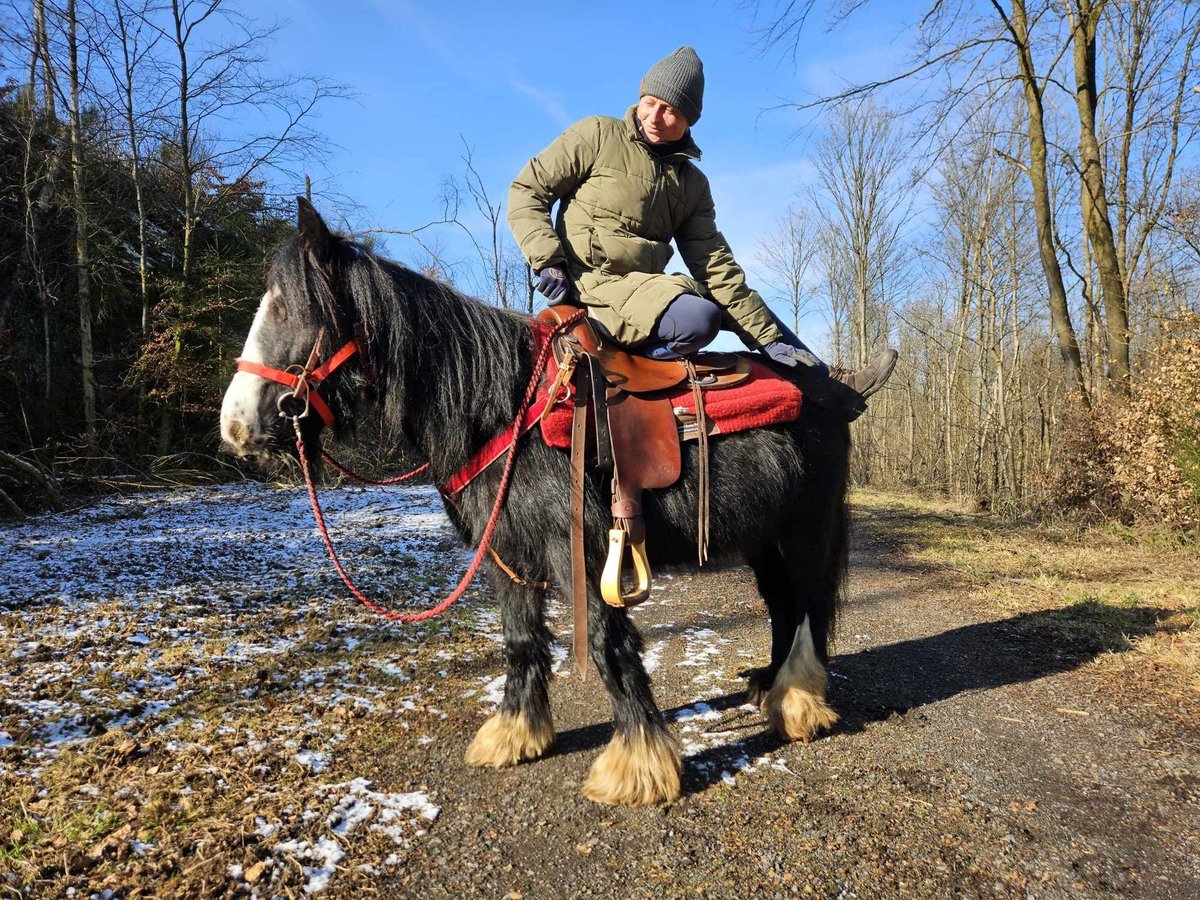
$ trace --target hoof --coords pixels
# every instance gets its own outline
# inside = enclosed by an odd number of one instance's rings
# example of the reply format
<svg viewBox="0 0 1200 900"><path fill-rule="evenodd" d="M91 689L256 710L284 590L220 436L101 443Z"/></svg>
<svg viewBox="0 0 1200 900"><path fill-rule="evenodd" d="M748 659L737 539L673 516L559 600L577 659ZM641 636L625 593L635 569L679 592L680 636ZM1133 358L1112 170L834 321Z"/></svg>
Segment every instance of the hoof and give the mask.
<svg viewBox="0 0 1200 900"><path fill-rule="evenodd" d="M582 789L583 795L593 801L609 805L621 805L637 807L675 801L680 794L681 753L674 740L660 725L650 730L641 727L631 740L617 733L594 763Z"/></svg>
<svg viewBox="0 0 1200 900"><path fill-rule="evenodd" d="M500 768L515 765L521 761L535 759L541 756L554 740L553 724L547 719L541 726L533 726L525 714L514 715L500 711L488 719L479 730L466 751L466 761L470 766Z"/></svg>
<svg viewBox="0 0 1200 900"><path fill-rule="evenodd" d="M750 670L745 673L747 679L746 702L752 705L761 707L774 680L768 667L764 667Z"/></svg>
<svg viewBox="0 0 1200 900"><path fill-rule="evenodd" d="M761 705L762 711L777 734L788 741L808 741L821 731L831 729L838 720L837 714L829 707L824 698L824 685L813 685L781 684L777 683L767 694Z"/></svg>

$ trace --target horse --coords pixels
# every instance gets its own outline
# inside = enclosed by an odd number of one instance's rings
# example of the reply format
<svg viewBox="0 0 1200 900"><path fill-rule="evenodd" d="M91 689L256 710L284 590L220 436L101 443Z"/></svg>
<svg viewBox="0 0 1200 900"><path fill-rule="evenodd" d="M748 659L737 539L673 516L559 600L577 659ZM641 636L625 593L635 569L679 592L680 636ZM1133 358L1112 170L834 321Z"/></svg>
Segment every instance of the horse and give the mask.
<svg viewBox="0 0 1200 900"><path fill-rule="evenodd" d="M299 197L298 232L277 247L241 359L283 370L356 341L364 357L338 368L319 388L329 416L304 415L297 427L305 446L318 448L325 433L346 441L367 415L379 416L426 460L435 483L444 485L477 450L513 422L533 371L534 334L529 317L466 296L330 230L312 204ZM748 672L747 695L783 740L805 742L838 719L826 701L828 646L842 594L848 551L847 479L850 438L845 415L818 403L804 403L797 421L709 438L710 556L751 566L772 628L769 665ZM489 561L488 579L501 607L507 679L501 704L475 735L464 756L471 767L508 767L543 756L556 738L548 696L552 638L546 622L546 585L570 586L569 454L546 445L535 427L514 446L510 492L495 527L492 548L522 579L520 584ZM638 806L671 802L680 795L682 754L655 701L641 656L643 641L628 612L601 602L599 579L610 521L607 479L592 466L585 481L588 654L612 700L613 735L590 768L581 793L599 804ZM228 386L221 408L221 435L229 451L244 456L276 456L294 439L277 406L291 398L285 385L239 370ZM652 565L696 568L698 451L693 442L684 447L681 477L672 487L649 492L644 501L647 547ZM465 545L477 544L489 518L503 467L493 464L446 504L446 513Z"/></svg>

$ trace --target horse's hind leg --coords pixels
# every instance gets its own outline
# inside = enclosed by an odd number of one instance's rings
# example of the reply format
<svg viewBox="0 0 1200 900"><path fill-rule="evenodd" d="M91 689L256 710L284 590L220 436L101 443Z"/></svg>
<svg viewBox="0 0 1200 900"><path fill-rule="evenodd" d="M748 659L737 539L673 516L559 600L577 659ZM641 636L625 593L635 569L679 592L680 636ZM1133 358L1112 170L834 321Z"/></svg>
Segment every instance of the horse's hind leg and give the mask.
<svg viewBox="0 0 1200 900"><path fill-rule="evenodd" d="M826 702L827 672L816 651L810 616L805 616L801 624L794 632L792 644L787 657L760 705L772 728L782 737L788 740L808 741L820 731L831 729L839 718Z"/></svg>
<svg viewBox="0 0 1200 900"><path fill-rule="evenodd" d="M548 681L551 669L551 635L545 623L543 590L516 584L492 566L490 581L501 602L507 675L503 699L497 712L484 723L467 749L466 760L469 765L481 767L504 767L540 757L553 741L555 735L549 706Z"/></svg>
<svg viewBox="0 0 1200 900"><path fill-rule="evenodd" d="M793 534L784 537L779 547L766 549L751 561L772 621L772 653L769 667L751 674L749 692L752 701L758 704L776 732L786 740L808 741L820 731L832 728L838 717L825 701L827 677L824 662L827 658L828 612L836 598L837 582L836 574L831 578L822 571L829 568L827 560L813 559L819 552L811 541L799 539Z"/></svg>
<svg viewBox="0 0 1200 900"><path fill-rule="evenodd" d="M589 633L590 655L611 696L614 715L614 736L593 764L581 791L590 800L611 805L641 806L673 801L679 797L682 759L679 747L664 725L662 716L654 700L641 658L642 640L626 611L607 606L594 592L589 591Z"/></svg>
<svg viewBox="0 0 1200 900"><path fill-rule="evenodd" d="M765 696L788 657L802 613L797 609L796 596L787 566L778 547L772 544L749 556L747 561L755 573L758 589L767 607L772 628L771 654L769 666L752 670L748 674L747 701L760 707Z"/></svg>

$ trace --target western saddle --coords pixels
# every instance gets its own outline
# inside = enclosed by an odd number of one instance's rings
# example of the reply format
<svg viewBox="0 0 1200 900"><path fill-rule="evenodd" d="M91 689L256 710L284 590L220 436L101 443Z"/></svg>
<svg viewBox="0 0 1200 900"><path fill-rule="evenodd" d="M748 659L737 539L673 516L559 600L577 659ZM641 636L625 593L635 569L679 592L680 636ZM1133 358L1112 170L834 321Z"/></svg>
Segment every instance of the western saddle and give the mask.
<svg viewBox="0 0 1200 900"><path fill-rule="evenodd" d="M708 529L708 436L713 431L704 411L704 391L735 385L750 376L749 361L735 354L704 353L677 360L658 360L636 355L602 339L586 317L557 339L553 348L559 375L551 387L547 413L565 389L573 399L571 438L571 537L574 620L574 651L581 678L587 671L587 592L583 527L585 457L590 435L594 440L597 469L611 474L613 523L601 579L601 594L606 604L621 608L636 606L649 596L652 576L645 549L645 529L641 500L643 490L670 487L681 477L681 441L696 439L699 451L697 536L699 564L707 559ZM580 310L576 305L560 304L544 310L537 318L550 326L560 324ZM686 384L692 390L695 412L673 405L670 397ZM623 590L626 547L632 559L636 584L630 593Z"/></svg>

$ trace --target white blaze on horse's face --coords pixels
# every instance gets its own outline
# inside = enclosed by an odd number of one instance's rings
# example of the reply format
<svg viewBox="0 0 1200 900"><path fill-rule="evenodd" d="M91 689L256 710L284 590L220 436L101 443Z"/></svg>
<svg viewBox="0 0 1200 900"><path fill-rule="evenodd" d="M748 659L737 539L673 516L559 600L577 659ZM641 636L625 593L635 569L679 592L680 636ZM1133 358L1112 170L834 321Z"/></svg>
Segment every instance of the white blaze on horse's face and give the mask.
<svg viewBox="0 0 1200 900"><path fill-rule="evenodd" d="M262 420L263 395L271 383L253 373L238 371L234 375L223 399L220 418L222 439L239 455L264 451L271 424ZM279 290L273 284L264 295L255 316L240 358L255 363L266 364L263 332L273 304L279 302Z"/></svg>

